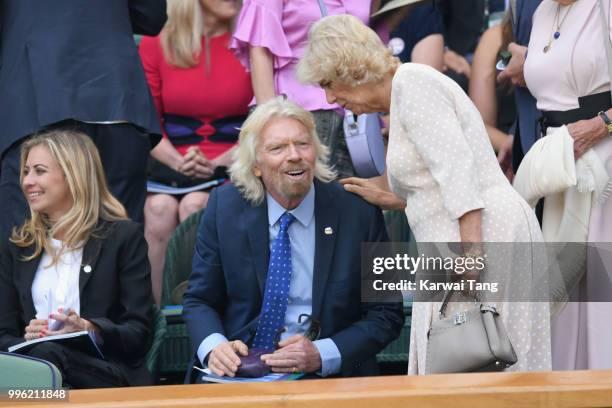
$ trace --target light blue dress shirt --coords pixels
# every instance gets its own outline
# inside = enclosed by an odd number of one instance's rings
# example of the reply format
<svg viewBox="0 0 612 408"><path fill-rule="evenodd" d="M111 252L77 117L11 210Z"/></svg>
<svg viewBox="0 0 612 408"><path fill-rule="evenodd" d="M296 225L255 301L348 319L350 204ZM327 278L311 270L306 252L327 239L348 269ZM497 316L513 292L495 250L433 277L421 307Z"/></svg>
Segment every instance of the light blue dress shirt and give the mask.
<svg viewBox="0 0 612 408"><path fill-rule="evenodd" d="M312 293L315 249L315 219L314 215L315 201L315 192L314 185L311 185L309 192L301 203L294 209L289 212L295 217L297 222L292 223L288 231L291 243L292 271L288 305L285 317L285 324L286 332L282 333L281 340L296 334L303 334L308 328L308 323L299 324L298 319L301 314L312 314ZM339 350L331 338L317 340L313 342L321 357L322 365L319 375L326 376L339 373L341 368L341 356ZM270 249L279 231L279 219L286 210L271 195L267 194L267 200L269 227ZM203 340L198 349L197 354L204 367L205 365L205 358L216 346L227 340L221 333L213 333Z"/></svg>

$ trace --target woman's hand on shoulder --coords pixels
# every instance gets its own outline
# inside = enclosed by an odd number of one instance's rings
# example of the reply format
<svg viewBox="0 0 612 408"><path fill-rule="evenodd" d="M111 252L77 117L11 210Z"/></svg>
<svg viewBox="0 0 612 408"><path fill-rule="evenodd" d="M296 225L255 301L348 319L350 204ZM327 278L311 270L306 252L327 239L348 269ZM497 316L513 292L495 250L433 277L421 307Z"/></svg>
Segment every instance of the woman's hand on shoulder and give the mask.
<svg viewBox="0 0 612 408"><path fill-rule="evenodd" d="M401 199L391 192L370 179L354 177L344 179L340 180L340 183L344 186L345 190L358 195L368 202L379 207L384 210L391 210L404 211L407 202Z"/></svg>

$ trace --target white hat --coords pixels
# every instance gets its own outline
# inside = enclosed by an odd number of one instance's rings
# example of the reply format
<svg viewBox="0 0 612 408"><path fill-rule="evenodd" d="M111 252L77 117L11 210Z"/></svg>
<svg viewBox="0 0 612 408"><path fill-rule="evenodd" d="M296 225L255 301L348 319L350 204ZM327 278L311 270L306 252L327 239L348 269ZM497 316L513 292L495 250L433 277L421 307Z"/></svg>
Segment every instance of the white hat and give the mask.
<svg viewBox="0 0 612 408"><path fill-rule="evenodd" d="M424 1L425 0L391 0L375 13L371 15L371 17L375 17L392 10L408 5Z"/></svg>

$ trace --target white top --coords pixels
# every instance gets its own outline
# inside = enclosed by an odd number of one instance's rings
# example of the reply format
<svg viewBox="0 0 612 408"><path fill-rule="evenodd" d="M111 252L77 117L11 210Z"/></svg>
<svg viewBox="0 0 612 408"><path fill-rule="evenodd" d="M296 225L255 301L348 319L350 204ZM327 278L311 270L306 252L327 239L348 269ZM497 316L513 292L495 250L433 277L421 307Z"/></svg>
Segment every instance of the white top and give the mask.
<svg viewBox="0 0 612 408"><path fill-rule="evenodd" d="M543 49L549 43L551 34L556 30L555 18L559 4L551 0L543 0L533 16L533 24L524 71L525 80L530 91L537 100L537 108L546 111L563 111L578 108L578 97L600 93L610 89L608 67L599 13L600 7L597 0L579 0L571 6L560 6L559 21L565 19L559 30L559 39L553 40L549 51L544 53ZM610 10L610 0L603 0L605 9ZM610 21L609 14L605 20Z"/></svg>
<svg viewBox="0 0 612 408"><path fill-rule="evenodd" d="M76 250L62 253L58 261L55 265L51 266L52 258L47 252L43 253L42 258L37 269L32 286L32 296L36 312L36 319L47 319L51 312L57 312L57 309L61 307L65 309L71 308L80 315L79 276L83 252L83 248ZM52 246L56 251L61 248L62 242L52 238Z"/></svg>
<svg viewBox="0 0 612 408"><path fill-rule="evenodd" d="M476 209L483 209L482 230L484 242L517 242L524 243L543 240L534 212L508 182L501 170L489 140L480 114L469 98L453 80L429 66L409 63L401 66L393 78L391 99L389 140L387 154L387 166L390 185L395 193L406 200L406 215L417 244L421 242L459 242L461 238L458 220L466 212ZM548 303L536 302L521 305L516 301L501 307L501 316L518 356L518 363L513 366L512 370L551 370ZM408 374L422 374L426 372L428 333L432 321L438 319L439 302L417 302L413 302L413 312L410 340ZM509 256L487 263L487 277L500 277L499 282L509 282L506 289L513 292L529 285L532 274L531 267L510 254L514 251L508 251ZM452 302L448 315L472 307L472 303Z"/></svg>

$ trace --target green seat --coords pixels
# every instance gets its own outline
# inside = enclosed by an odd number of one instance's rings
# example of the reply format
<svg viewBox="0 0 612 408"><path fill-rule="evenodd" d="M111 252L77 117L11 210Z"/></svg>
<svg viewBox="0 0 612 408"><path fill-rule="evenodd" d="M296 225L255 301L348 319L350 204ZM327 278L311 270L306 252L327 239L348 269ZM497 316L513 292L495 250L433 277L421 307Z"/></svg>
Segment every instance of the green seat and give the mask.
<svg viewBox="0 0 612 408"><path fill-rule="evenodd" d="M411 232L405 213L400 211L384 211L384 217L390 241L393 242L409 242L412 236Z"/></svg>
<svg viewBox="0 0 612 408"><path fill-rule="evenodd" d="M167 325L165 317L155 303L152 307L152 313L154 321L154 334L153 341L145 360L145 363L150 373L156 378L158 373L159 359L167 330Z"/></svg>
<svg viewBox="0 0 612 408"><path fill-rule="evenodd" d="M178 226L169 242L164 265L163 280L161 301L162 311L167 320L167 331L165 340L161 348L159 374L166 375L186 372L192 354L188 332L181 315L182 309L182 296L185 290L192 266L192 262L198 226L204 209L191 215Z"/></svg>
<svg viewBox="0 0 612 408"><path fill-rule="evenodd" d="M201 216L204 210L200 210L187 218L177 227L168 244L165 260L163 274L161 307L182 303L182 296L177 296L178 294L175 290L178 286L187 281L191 272L193 255L194 252L197 230Z"/></svg>
<svg viewBox="0 0 612 408"><path fill-rule="evenodd" d="M380 352L376 356L379 363L408 363L408 356L411 325L411 315L412 307L411 302L404 302L404 324L399 337L390 343Z"/></svg>
<svg viewBox="0 0 612 408"><path fill-rule="evenodd" d="M409 347L411 325L412 299L407 299L404 303L404 325L398 338L386 346L381 352L377 354L377 361L380 363L407 363ZM416 256L417 252L416 243L413 238L411 231L404 212L396 211L384 211L385 222L389 236L390 242L397 242L408 243L408 251L411 256Z"/></svg>
<svg viewBox="0 0 612 408"><path fill-rule="evenodd" d="M0 352L0 389L15 389L19 388L24 389L62 389L62 377L60 371L56 366L49 362L36 358L12 353Z"/></svg>

